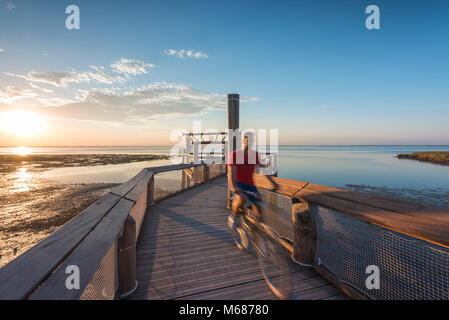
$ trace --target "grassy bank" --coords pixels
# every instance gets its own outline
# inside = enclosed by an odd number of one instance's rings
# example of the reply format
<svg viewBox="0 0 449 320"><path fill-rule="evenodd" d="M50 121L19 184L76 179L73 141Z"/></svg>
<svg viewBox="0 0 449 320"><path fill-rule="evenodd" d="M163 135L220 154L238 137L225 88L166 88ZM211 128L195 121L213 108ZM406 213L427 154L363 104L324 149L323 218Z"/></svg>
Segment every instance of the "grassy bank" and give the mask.
<svg viewBox="0 0 449 320"><path fill-rule="evenodd" d="M400 159L412 159L420 161L435 163L445 165L449 165L449 152L445 151L429 151L427 152L416 152L409 154L399 154L396 156Z"/></svg>

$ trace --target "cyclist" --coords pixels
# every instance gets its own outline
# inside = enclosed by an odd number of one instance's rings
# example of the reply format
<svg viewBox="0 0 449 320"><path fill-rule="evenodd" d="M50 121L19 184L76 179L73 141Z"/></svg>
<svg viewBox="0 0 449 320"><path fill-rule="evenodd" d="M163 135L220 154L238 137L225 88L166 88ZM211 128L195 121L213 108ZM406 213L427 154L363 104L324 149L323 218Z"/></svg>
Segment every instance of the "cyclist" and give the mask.
<svg viewBox="0 0 449 320"><path fill-rule="evenodd" d="M252 135L247 133L244 137L243 145L243 149L236 150L230 153L227 165L229 170L228 179L228 183L235 199L232 203L232 211L233 215L231 224L232 224L231 228L236 226L236 221L235 217L241 208L250 201L256 219L260 219L261 202L259 193L256 186L254 184L253 175L255 172L257 166L268 168L270 164L268 160L265 164L260 163L259 154L257 151L251 150L252 142ZM271 176L265 176L269 179L273 186L272 191L276 190L278 186Z"/></svg>

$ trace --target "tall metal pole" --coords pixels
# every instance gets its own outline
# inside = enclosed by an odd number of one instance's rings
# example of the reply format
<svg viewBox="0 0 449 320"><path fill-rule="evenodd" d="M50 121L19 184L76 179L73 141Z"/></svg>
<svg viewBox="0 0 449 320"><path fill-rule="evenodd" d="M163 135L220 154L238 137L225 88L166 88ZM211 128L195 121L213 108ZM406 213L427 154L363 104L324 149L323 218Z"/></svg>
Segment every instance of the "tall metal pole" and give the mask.
<svg viewBox="0 0 449 320"><path fill-rule="evenodd" d="M228 152L228 156L232 151L235 151L237 147L237 139L232 133L233 130L239 129L239 94L227 94L228 106L228 126L230 137L231 138L228 142L228 150L225 151ZM228 203L227 205L230 209L232 205L230 189L228 185ZM228 178L231 173L228 169Z"/></svg>
<svg viewBox="0 0 449 320"><path fill-rule="evenodd" d="M239 94L228 94L227 98L228 100L228 128L231 129L238 129L239 127Z"/></svg>

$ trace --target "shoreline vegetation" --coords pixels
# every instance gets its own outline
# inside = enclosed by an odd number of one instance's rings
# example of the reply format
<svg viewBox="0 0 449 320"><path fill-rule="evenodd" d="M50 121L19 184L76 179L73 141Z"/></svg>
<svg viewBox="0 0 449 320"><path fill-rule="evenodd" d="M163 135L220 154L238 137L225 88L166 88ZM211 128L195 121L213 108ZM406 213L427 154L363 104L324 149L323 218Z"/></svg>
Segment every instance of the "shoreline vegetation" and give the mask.
<svg viewBox="0 0 449 320"><path fill-rule="evenodd" d="M449 166L449 152L447 151L427 151L425 152L414 152L410 154L398 154L397 157L399 159L409 159L416 160L424 162L428 162L442 165L446 165Z"/></svg>

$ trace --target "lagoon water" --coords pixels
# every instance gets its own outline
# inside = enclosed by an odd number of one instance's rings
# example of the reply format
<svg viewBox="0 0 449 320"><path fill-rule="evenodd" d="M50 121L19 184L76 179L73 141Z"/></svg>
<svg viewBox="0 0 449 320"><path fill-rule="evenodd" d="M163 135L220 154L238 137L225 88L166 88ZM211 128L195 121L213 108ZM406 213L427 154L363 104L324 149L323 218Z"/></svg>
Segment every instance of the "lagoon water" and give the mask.
<svg viewBox="0 0 449 320"><path fill-rule="evenodd" d="M41 220L49 221L49 225L70 219L98 197L107 192L114 184L126 181L138 173L142 168L171 164L171 160L160 160L92 166L64 167L60 165L64 157L50 157L55 163L55 169L39 169L40 163L31 161L21 161L11 166L7 161L3 165L1 155L34 153L49 154L170 154L171 147L67 147L65 148L0 148L0 226L6 231L0 234L0 255L7 258L0 260L0 266L14 258L13 248L19 247L19 254L49 234L51 230L43 230ZM432 150L449 151L449 146L279 146L279 177L333 186L372 194L441 208L449 212L449 167L434 164L396 158L396 154ZM159 174L155 178L156 198L180 189L181 175L178 171ZM13 231L17 223L25 224L30 227L22 232ZM52 220L58 211L58 220Z"/></svg>
<svg viewBox="0 0 449 320"><path fill-rule="evenodd" d="M279 177L339 187L347 185L362 185L380 187L417 189L442 189L449 190L449 166L444 166L416 161L396 158L397 153L409 153L419 151L449 151L449 146L280 146L279 151ZM145 167L170 164L170 160L158 160L147 162L87 167L55 168L42 173L43 177L65 183L124 182ZM30 148L32 153L61 154L106 154L170 154L170 147L40 147L38 148ZM14 148L0 148L0 154L10 154L14 152Z"/></svg>
<svg viewBox="0 0 449 320"><path fill-rule="evenodd" d="M382 187L416 189L435 189L440 188L449 189L449 166L445 166L413 160L395 158L400 153L410 153L420 151L449 151L449 146L300 146L296 147L279 147L279 177L305 181L337 187L349 184Z"/></svg>

